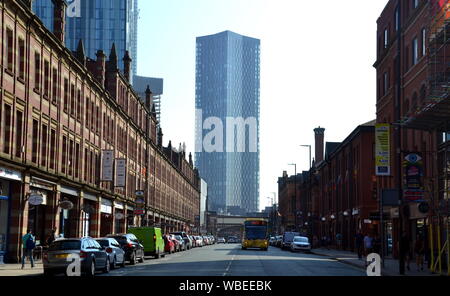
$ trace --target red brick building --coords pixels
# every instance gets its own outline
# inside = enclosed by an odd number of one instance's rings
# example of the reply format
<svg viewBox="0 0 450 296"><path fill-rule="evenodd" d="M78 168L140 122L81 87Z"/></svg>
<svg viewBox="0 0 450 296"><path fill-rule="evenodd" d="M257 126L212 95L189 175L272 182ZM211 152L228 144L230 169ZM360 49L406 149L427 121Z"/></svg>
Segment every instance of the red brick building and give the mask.
<svg viewBox="0 0 450 296"><path fill-rule="evenodd" d="M309 224L311 228L311 233L318 237L328 236L333 244L336 244L335 238L338 233L342 235L342 243L341 248L348 250L354 250L354 237L358 230L367 233L375 233L377 227L376 222L368 223L372 212L377 213L378 205L373 193L374 184L374 121L366 124L359 126L341 143L325 143L325 155L322 154L324 150L323 141L324 129L316 129L316 153L311 183L312 197Z"/></svg>
<svg viewBox="0 0 450 296"><path fill-rule="evenodd" d="M151 90L147 89L146 98L139 98L129 84L131 62L128 53L124 53L125 68L122 74L117 68L118 56L113 45L108 60L102 51L98 51L96 60L86 59L81 41L77 52L69 52L64 46L65 1L55 1L55 34L50 33L31 11L30 1L9 0L0 2L1 54L0 103L0 252L6 252L8 261L17 261L20 255L21 238L28 228L33 230L38 240L43 241L54 227L66 237L88 236L97 237L112 233L125 232L129 226L145 224L161 226L165 231L191 228L200 210L199 178L197 170L193 167L192 156L188 160L185 152L162 146L162 132L157 133L155 114L153 108ZM101 181L102 150L112 150L116 159L126 159L125 184ZM135 191L144 191L145 215L137 215ZM29 201L41 198L40 205L33 206ZM64 205L68 200L73 207L68 210Z"/></svg>
<svg viewBox="0 0 450 296"><path fill-rule="evenodd" d="M377 71L377 123L391 123L391 176L377 177L377 187L379 191L383 189L399 189L404 187L404 169L401 165L408 153L419 153L423 160L423 181L424 195L422 199L432 205L431 210L427 212L417 211L418 203L403 198L404 206L401 210L404 215L403 231L410 237L413 243L418 234L427 240L429 236L427 232L432 222L431 217L436 213L433 208L432 200L437 201L438 175L438 146L442 141L433 127L435 122L431 120L414 125L410 121L410 116L420 110L422 106L429 106L432 90L433 71L440 63L434 63L430 54L433 50L430 46L430 41L433 37L432 32L438 6L447 7L449 1L435 0L404 1L390 0L377 21L378 29L377 61L374 65ZM399 224L398 214L390 213L388 222L384 225L386 234L392 233L393 240L394 256L398 254ZM439 55L447 58L450 53L444 49Z"/></svg>
<svg viewBox="0 0 450 296"><path fill-rule="evenodd" d="M296 179L296 176L288 176L287 171L283 172L283 176L278 178L278 186L279 208L279 212L281 216L281 231L293 231L297 230L299 221L300 207L300 199L301 191L302 175L298 174Z"/></svg>

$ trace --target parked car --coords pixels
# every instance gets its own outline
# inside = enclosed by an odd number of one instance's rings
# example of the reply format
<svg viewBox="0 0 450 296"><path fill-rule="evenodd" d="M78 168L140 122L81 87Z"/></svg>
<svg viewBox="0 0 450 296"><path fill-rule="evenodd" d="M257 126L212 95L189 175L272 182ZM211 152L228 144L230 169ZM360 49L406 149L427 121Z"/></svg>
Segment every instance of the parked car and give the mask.
<svg viewBox="0 0 450 296"><path fill-rule="evenodd" d="M186 251L187 249L185 240L179 235L174 235L175 238L178 242L180 246L179 247L179 251Z"/></svg>
<svg viewBox="0 0 450 296"><path fill-rule="evenodd" d="M144 256L152 256L158 259L161 257L165 257L165 246L164 241L162 237L162 233L160 228L154 227L133 227L129 228L128 232L135 235L140 242L144 248Z"/></svg>
<svg viewBox="0 0 450 296"><path fill-rule="evenodd" d="M290 249L292 252L299 251L311 251L311 245L308 238L307 237L295 236L291 244Z"/></svg>
<svg viewBox="0 0 450 296"><path fill-rule="evenodd" d="M67 258L72 255L77 255L80 257L81 269L82 274L93 277L98 269L107 274L110 270L110 262L106 250L100 244L90 237L85 237L83 238L59 239L50 244L48 250L44 253L43 258L44 275L48 276L60 273L68 274L68 267L73 261Z"/></svg>
<svg viewBox="0 0 450 296"><path fill-rule="evenodd" d="M237 237L235 236L229 236L227 240L227 243L239 243L239 241Z"/></svg>
<svg viewBox="0 0 450 296"><path fill-rule="evenodd" d="M196 242L197 247L203 247L204 243L203 245L203 241L201 237L199 236L195 236L194 238Z"/></svg>
<svg viewBox="0 0 450 296"><path fill-rule="evenodd" d="M144 246L142 245L134 234L115 234L106 236L113 238L117 240L122 248L125 252L125 260L131 263L131 265L135 265L137 261L144 262L145 258L144 250Z"/></svg>
<svg viewBox="0 0 450 296"><path fill-rule="evenodd" d="M282 235L278 235L277 237L276 235L276 240L275 245L276 247L281 248L283 237Z"/></svg>
<svg viewBox="0 0 450 296"><path fill-rule="evenodd" d="M164 249L165 253L171 254L176 252L175 247L175 243L170 236L171 235L163 235L164 245L165 243L165 247Z"/></svg>
<svg viewBox="0 0 450 296"><path fill-rule="evenodd" d="M190 235L188 236L192 243L192 248L194 248L198 247L197 242L194 237L195 236Z"/></svg>
<svg viewBox="0 0 450 296"><path fill-rule="evenodd" d="M176 252L180 252L182 247L182 243L175 238L175 235L173 235L169 234L170 241L171 240L174 244L175 253Z"/></svg>
<svg viewBox="0 0 450 296"><path fill-rule="evenodd" d="M204 245L210 245L210 241L208 237L206 236L202 236L203 241Z"/></svg>
<svg viewBox="0 0 450 296"><path fill-rule="evenodd" d="M215 237L211 235L210 237L211 243L212 244L216 244L216 238Z"/></svg>
<svg viewBox="0 0 450 296"><path fill-rule="evenodd" d="M281 244L281 248L284 249L288 249L291 247L291 243L293 242L294 237L299 236L300 236L300 233L296 232L285 232L283 235L282 243Z"/></svg>
<svg viewBox="0 0 450 296"><path fill-rule="evenodd" d="M118 266L123 267L125 266L125 252L121 247L118 241L113 238L98 238L96 239L95 239L105 250L108 256L111 267L111 269L116 269Z"/></svg>
<svg viewBox="0 0 450 296"><path fill-rule="evenodd" d="M183 232L173 232L170 234L178 235L182 237L185 243L185 250L188 250L192 248L192 242L190 238L189 237L186 232L182 231Z"/></svg>
<svg viewBox="0 0 450 296"><path fill-rule="evenodd" d="M272 236L271 238L270 236L269 242L270 247L271 246L275 246L276 240L276 238Z"/></svg>
<svg viewBox="0 0 450 296"><path fill-rule="evenodd" d="M226 242L225 238L221 237L220 236L217 240L218 245L219 244L222 243L226 243Z"/></svg>

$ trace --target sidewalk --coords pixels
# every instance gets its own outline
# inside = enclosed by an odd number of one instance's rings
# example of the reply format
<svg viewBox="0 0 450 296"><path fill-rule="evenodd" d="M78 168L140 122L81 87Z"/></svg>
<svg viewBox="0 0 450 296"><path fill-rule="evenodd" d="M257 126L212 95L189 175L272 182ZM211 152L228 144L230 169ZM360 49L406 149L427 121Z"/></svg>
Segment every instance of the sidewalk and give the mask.
<svg viewBox="0 0 450 296"><path fill-rule="evenodd" d="M352 252L339 250L330 249L322 248L314 249L313 248L312 253L317 255L329 257L343 263L366 270L365 261L365 256L363 259L359 259L357 254ZM399 276L399 264L398 260L394 259L384 259L384 267L382 267L382 276ZM410 270L408 271L405 265L405 276L439 276L439 274L432 273L425 264L424 271L417 271L417 266L415 261L411 260L410 265Z"/></svg>
<svg viewBox="0 0 450 296"><path fill-rule="evenodd" d="M0 265L0 277L11 276L36 276L43 275L43 267L42 263L36 263L34 268L30 268L32 267L28 261L23 270L21 268L21 264L4 264Z"/></svg>

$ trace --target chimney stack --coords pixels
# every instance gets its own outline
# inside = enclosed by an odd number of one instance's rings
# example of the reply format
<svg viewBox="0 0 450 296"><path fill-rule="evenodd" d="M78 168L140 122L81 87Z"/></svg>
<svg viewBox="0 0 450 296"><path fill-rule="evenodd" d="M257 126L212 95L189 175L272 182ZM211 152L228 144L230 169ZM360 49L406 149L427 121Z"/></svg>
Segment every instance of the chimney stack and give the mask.
<svg viewBox="0 0 450 296"><path fill-rule="evenodd" d="M315 138L315 163L317 164L324 160L324 135L325 129L320 127L315 129L314 128Z"/></svg>
<svg viewBox="0 0 450 296"><path fill-rule="evenodd" d="M162 144L163 140L163 135L162 130L163 129L159 128L158 135L158 147L161 148L162 148L163 142Z"/></svg>
<svg viewBox="0 0 450 296"><path fill-rule="evenodd" d="M153 99L151 90L149 85L148 84L145 93L146 96L145 101L145 105L151 113L152 109L152 107Z"/></svg>
<svg viewBox="0 0 450 296"><path fill-rule="evenodd" d="M65 41L65 22L67 3L63 0L52 0L52 1L54 5L54 11L53 32L54 34L60 42L64 43ZM28 2L32 3L32 0Z"/></svg>
<svg viewBox="0 0 450 296"><path fill-rule="evenodd" d="M131 64L132 60L129 55L129 51L125 51L125 54L123 58L124 66L124 75L128 82L130 82L131 70Z"/></svg>
<svg viewBox="0 0 450 296"><path fill-rule="evenodd" d="M100 82L103 87L105 86L106 64L106 56L103 51L104 50L98 50L96 54L97 59L96 62L96 69L95 73L96 75L96 79Z"/></svg>

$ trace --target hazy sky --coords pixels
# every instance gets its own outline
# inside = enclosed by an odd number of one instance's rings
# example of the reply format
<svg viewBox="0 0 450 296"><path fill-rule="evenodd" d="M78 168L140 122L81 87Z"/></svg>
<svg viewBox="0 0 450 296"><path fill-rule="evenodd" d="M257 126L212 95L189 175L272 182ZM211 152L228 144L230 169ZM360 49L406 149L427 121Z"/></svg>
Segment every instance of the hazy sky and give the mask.
<svg viewBox="0 0 450 296"><path fill-rule="evenodd" d="M165 145L170 139L177 148L179 142L186 142L188 153L195 150L195 53L196 37L213 34L228 30L261 40L261 122L260 207L264 209L270 202L268 198L278 191L277 180L284 170L294 175L294 167L288 163L296 163L298 172L308 169L309 151L299 145L312 145L312 157L314 157L314 136L313 129L319 126L326 128L324 141L339 142L345 139L358 125L375 119L376 89L375 70L372 66L376 57L376 20L389 0L344 0L340 1L330 0L314 1L294 0L140 0L139 42L138 53L138 75L164 78L164 94L162 100L162 125Z"/></svg>

